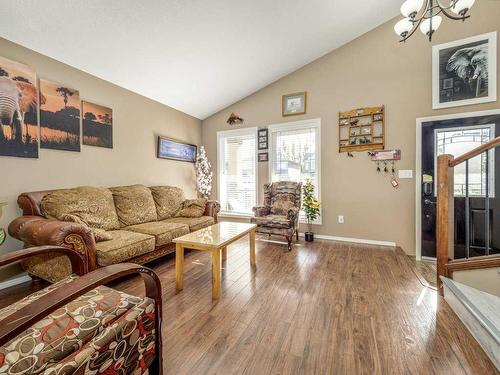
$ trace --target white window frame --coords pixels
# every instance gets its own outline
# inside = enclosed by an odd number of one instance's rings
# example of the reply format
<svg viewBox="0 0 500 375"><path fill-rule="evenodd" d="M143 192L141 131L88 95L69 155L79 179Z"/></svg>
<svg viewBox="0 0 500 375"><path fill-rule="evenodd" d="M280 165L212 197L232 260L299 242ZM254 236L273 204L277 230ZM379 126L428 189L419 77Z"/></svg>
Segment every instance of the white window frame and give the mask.
<svg viewBox="0 0 500 375"><path fill-rule="evenodd" d="M437 176L437 154L438 150L437 139L437 134L444 131L448 132L449 131L474 130L480 128L490 128L491 140L495 138L495 124L485 124L483 125L460 126L456 127L446 127L434 129L434 170L435 176ZM494 150L490 150L489 153L489 174L488 172L489 180L488 184L489 188L489 198L495 198L495 154ZM435 177L434 180L434 197L437 197L437 177ZM470 197L475 198L475 197L480 198L485 196L480 196L470 195ZM465 197L465 195L455 195L455 197Z"/></svg>
<svg viewBox="0 0 500 375"><path fill-rule="evenodd" d="M269 133L269 149L268 178L269 182L272 182L272 169L275 164L275 152L273 141L272 133L285 130L297 130L314 128L318 128L318 138L316 144L316 154L318 177L318 182L316 188L318 196L318 200L322 203L321 196L321 177L322 173L321 164L321 118L289 122L268 125ZM320 215L317 220L311 224L322 225L322 206L320 206ZM300 219L299 223L307 223L305 219Z"/></svg>
<svg viewBox="0 0 500 375"><path fill-rule="evenodd" d="M221 201L220 196L220 172L222 171L221 142L221 138L226 138L224 137L230 136L247 135L252 134L255 138L255 148L254 152L255 168L255 185L256 205L258 205L259 194L258 187L258 160L257 149L258 145L257 132L257 127L251 127L249 128L244 128L221 131L217 131L217 197L219 202ZM221 210L219 216L224 217L245 218L249 218L254 216L252 214L235 213Z"/></svg>

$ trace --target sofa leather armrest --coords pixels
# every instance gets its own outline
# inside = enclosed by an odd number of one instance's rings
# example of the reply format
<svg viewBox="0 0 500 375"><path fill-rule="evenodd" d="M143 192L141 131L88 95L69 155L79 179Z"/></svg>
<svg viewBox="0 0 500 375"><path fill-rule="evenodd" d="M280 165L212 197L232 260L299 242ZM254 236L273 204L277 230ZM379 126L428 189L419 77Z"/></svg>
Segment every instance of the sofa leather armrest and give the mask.
<svg viewBox="0 0 500 375"><path fill-rule="evenodd" d="M89 228L83 225L76 223L59 221L45 218L38 216L21 216L10 223L8 230L10 235L30 246L61 246L70 248L82 255L85 260L88 271L96 270L96 245L94 237Z"/></svg>
<svg viewBox="0 0 500 375"><path fill-rule="evenodd" d="M206 216L210 216L214 218L215 222L217 222L218 212L219 214L221 206L219 202L215 200L208 200L206 204L204 215Z"/></svg>
<svg viewBox="0 0 500 375"><path fill-rule="evenodd" d="M266 206L257 206L252 208L255 216L257 217L261 217L266 216L270 214L270 207Z"/></svg>

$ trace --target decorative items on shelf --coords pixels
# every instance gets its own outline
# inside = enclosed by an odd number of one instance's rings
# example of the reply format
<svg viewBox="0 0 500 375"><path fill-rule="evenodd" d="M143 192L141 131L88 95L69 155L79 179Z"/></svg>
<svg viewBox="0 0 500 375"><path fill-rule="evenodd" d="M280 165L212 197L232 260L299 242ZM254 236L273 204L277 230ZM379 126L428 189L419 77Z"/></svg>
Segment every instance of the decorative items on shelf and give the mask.
<svg viewBox="0 0 500 375"><path fill-rule="evenodd" d="M236 125L243 124L244 120L243 118L242 118L238 115L234 113L231 113L230 117L228 118L227 123L231 126Z"/></svg>
<svg viewBox="0 0 500 375"><path fill-rule="evenodd" d="M413 35L418 28L431 42L433 34L439 27L442 21L441 13L449 19L463 21L471 16L466 15L476 0L452 0L447 2L447 5L442 4L439 0L406 0L402 5L400 9L404 18L397 22L394 27L395 33L403 39L399 41L404 42Z"/></svg>
<svg viewBox="0 0 500 375"><path fill-rule="evenodd" d="M0 228L0 244L1 246L4 242L6 238L6 233L4 229L2 228ZM8 204L5 202L0 202L0 219L2 215L2 210L3 206L5 206Z"/></svg>
<svg viewBox="0 0 500 375"><path fill-rule="evenodd" d="M363 151L384 149L385 141L384 106L368 107L355 109L339 113L339 152L347 152L350 157L353 151Z"/></svg>
<svg viewBox="0 0 500 375"><path fill-rule="evenodd" d="M258 161L261 162L268 162L268 152L259 152L258 155Z"/></svg>
<svg viewBox="0 0 500 375"><path fill-rule="evenodd" d="M391 185L396 189L399 185L399 184L396 178L396 171L395 162L401 159L401 149L395 149L393 150L369 151L368 154L371 158L371 160L376 162L377 168L377 172L381 172L383 170L384 173L391 173Z"/></svg>
<svg viewBox="0 0 500 375"><path fill-rule="evenodd" d="M262 129L258 129L258 149L260 150L264 150L268 149L268 129L266 128L260 128Z"/></svg>
<svg viewBox="0 0 500 375"><path fill-rule="evenodd" d="M303 194L303 199L302 208L305 213L308 225L308 231L305 232L305 240L309 242L314 241L314 234L312 231L312 224L320 215L320 203L317 199L314 194L315 187L313 182L309 178L303 186L302 190Z"/></svg>
<svg viewBox="0 0 500 375"><path fill-rule="evenodd" d="M212 174L211 165L206 155L206 152L204 146L200 146L198 150L195 166L196 171L196 175L197 185L198 191L201 197L209 199L212 188Z"/></svg>
<svg viewBox="0 0 500 375"><path fill-rule="evenodd" d="M305 114L307 110L307 92L298 92L300 93L288 94L282 96L282 117L288 116L299 115Z"/></svg>

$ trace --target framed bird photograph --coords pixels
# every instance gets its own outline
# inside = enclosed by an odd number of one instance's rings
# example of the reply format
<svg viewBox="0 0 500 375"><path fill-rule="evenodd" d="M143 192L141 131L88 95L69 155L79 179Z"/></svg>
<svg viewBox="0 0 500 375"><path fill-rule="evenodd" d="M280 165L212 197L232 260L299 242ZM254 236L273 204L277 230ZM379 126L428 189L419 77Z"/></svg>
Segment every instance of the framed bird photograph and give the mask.
<svg viewBox="0 0 500 375"><path fill-rule="evenodd" d="M432 63L433 109L437 109L497 101L497 32L491 32L448 43L432 46Z"/></svg>

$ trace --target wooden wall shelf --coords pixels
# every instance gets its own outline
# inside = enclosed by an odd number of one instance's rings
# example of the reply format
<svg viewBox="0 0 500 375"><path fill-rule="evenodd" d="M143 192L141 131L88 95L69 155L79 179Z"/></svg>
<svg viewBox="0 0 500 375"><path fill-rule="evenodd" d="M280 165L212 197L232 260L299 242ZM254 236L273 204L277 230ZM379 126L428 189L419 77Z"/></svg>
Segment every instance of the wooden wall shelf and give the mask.
<svg viewBox="0 0 500 375"><path fill-rule="evenodd" d="M385 148L385 119L384 106L368 107L355 109L339 113L339 152L367 151L376 150L380 150Z"/></svg>

